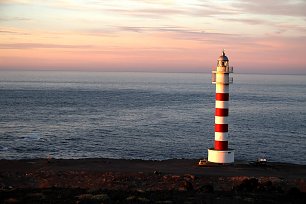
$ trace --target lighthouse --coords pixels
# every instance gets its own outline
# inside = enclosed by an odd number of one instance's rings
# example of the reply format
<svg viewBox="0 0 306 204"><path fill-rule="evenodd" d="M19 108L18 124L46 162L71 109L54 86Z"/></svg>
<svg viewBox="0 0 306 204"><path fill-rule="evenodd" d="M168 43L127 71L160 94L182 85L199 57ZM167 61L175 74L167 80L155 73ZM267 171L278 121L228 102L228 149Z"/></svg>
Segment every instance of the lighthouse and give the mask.
<svg viewBox="0 0 306 204"><path fill-rule="evenodd" d="M230 73L233 73L233 67L229 67L229 60L225 53L223 49L222 54L217 61L217 66L212 72L212 83L216 84L215 105L215 125L214 129L215 129L214 133L215 137L214 142L214 147L208 149L208 161L214 163L234 163L234 150L229 148L228 141L228 126L229 104L229 84L233 83L233 79L230 75Z"/></svg>

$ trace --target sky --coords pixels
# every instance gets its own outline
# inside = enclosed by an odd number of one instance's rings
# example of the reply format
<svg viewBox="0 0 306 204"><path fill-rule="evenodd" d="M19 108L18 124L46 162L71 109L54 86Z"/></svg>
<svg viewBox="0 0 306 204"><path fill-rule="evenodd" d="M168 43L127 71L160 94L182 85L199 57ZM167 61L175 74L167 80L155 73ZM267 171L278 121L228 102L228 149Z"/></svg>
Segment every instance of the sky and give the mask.
<svg viewBox="0 0 306 204"><path fill-rule="evenodd" d="M212 68L216 66L216 60L224 49L236 73L298 74L306 74L306 0L178 0L47 0L0 0L0 70L70 70L93 71L136 71L159 72L210 72Z"/></svg>

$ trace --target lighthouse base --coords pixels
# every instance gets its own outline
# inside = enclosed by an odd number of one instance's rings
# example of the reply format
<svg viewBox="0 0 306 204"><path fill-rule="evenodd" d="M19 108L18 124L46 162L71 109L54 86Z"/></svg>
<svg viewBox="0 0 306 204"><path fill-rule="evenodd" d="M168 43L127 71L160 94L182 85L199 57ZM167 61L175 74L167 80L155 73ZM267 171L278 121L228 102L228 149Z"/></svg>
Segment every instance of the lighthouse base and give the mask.
<svg viewBox="0 0 306 204"><path fill-rule="evenodd" d="M234 161L234 151L233 149L223 150L216 150L212 148L211 148L209 149L208 150L208 161L214 163L233 163Z"/></svg>

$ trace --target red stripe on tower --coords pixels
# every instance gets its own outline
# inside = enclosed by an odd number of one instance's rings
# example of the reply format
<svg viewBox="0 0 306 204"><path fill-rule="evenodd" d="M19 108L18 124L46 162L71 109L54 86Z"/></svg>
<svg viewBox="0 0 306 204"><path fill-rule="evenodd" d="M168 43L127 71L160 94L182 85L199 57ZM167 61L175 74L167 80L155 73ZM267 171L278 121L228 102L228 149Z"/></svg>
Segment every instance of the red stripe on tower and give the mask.
<svg viewBox="0 0 306 204"><path fill-rule="evenodd" d="M228 132L228 124L215 124L215 132Z"/></svg>
<svg viewBox="0 0 306 204"><path fill-rule="evenodd" d="M217 108L215 110L215 116L228 116L229 112L229 109Z"/></svg>
<svg viewBox="0 0 306 204"><path fill-rule="evenodd" d="M229 93L216 93L216 100L221 101L229 101Z"/></svg>
<svg viewBox="0 0 306 204"><path fill-rule="evenodd" d="M217 150L227 150L228 148L228 141L215 141L214 144L214 149Z"/></svg>

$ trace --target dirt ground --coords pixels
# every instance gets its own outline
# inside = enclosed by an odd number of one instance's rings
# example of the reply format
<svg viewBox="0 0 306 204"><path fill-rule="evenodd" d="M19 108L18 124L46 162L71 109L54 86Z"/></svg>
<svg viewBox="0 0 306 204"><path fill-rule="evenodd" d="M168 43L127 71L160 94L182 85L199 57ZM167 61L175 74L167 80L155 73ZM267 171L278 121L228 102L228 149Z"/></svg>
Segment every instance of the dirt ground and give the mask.
<svg viewBox="0 0 306 204"><path fill-rule="evenodd" d="M0 160L0 203L306 203L306 165L301 165L278 163L269 163L265 165L258 165L245 162L236 162L232 165L223 165L211 164L201 167L197 165L198 160L177 159L161 161L128 160L102 159L59 160L54 159L34 159L30 160Z"/></svg>

